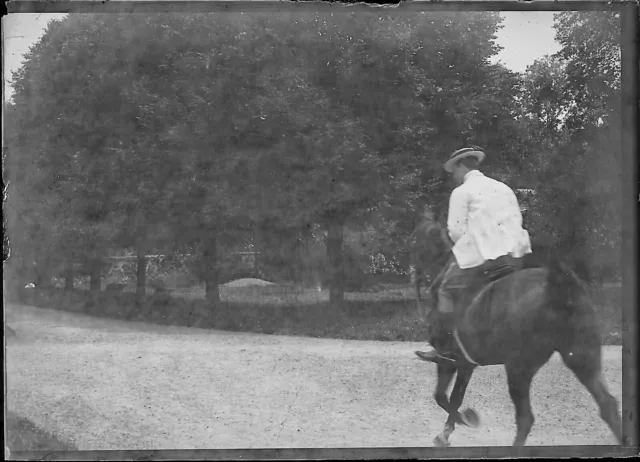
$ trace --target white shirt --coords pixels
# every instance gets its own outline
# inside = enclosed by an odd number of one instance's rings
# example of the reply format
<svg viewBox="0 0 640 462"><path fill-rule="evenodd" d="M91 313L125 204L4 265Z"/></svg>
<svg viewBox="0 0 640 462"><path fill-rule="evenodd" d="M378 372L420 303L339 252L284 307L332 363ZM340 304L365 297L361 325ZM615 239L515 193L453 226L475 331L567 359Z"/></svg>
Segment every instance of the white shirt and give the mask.
<svg viewBox="0 0 640 462"><path fill-rule="evenodd" d="M449 204L448 225L449 236L454 243L452 251L460 268L471 268L479 266L488 260L493 260L506 254L519 258L532 251L528 232L522 228L522 216L515 193L506 184L487 177L477 170L472 170L465 175L463 183L452 191Z"/></svg>

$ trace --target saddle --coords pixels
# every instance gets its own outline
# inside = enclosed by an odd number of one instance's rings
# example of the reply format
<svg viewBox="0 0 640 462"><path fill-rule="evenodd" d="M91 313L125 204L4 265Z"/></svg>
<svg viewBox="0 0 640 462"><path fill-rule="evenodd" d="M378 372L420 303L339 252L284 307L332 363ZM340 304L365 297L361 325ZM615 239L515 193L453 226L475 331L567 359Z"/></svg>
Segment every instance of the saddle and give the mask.
<svg viewBox="0 0 640 462"><path fill-rule="evenodd" d="M489 285L517 271L518 267L512 263L510 259L500 257L499 259L490 262L484 269L480 268L473 281L468 288L461 293L453 294L455 308L454 312L459 313L464 310L463 306L468 304L481 292ZM430 296L437 305L437 281L433 284L430 291ZM439 279L442 275L442 273L436 278Z"/></svg>
<svg viewBox="0 0 640 462"><path fill-rule="evenodd" d="M464 313L473 300L491 284L517 271L519 269L507 259L499 259L494 261L485 269L480 271L475 282L463 292L454 297L455 312L456 314L455 318L459 319Z"/></svg>
<svg viewBox="0 0 640 462"><path fill-rule="evenodd" d="M513 264L506 263L499 266L486 269L483 273L483 278L486 284L496 281L506 276L515 272L516 268Z"/></svg>
<svg viewBox="0 0 640 462"><path fill-rule="evenodd" d="M469 303L489 285L517 271L517 267L507 259L499 259L494 261L478 275L478 279L468 290L465 298L464 294L461 298L461 301L466 298L466 303Z"/></svg>
<svg viewBox="0 0 640 462"><path fill-rule="evenodd" d="M480 269L475 281L462 293L454 294L454 313L440 313L434 320L434 325L430 326L430 342L435 349L446 353L454 350L457 341L454 337L454 330L455 326L463 316L465 312L474 299L491 284L517 271L517 266L511 263L510 259L499 259L490 263L484 270Z"/></svg>

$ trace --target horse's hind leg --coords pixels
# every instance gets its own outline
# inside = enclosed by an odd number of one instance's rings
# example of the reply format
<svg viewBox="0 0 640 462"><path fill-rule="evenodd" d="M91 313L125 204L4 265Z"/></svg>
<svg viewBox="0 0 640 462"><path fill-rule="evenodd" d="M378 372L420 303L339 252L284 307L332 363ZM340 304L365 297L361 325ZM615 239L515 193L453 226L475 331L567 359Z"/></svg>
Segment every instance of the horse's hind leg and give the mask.
<svg viewBox="0 0 640 462"><path fill-rule="evenodd" d="M560 352L564 362L591 394L595 400L599 408L601 417L608 425L620 444L622 444L622 438L621 419L618 409L618 402L609 392L601 370L601 351L599 345L588 346L584 345L574 351L567 350Z"/></svg>
<svg viewBox="0 0 640 462"><path fill-rule="evenodd" d="M509 393L515 407L517 431L513 446L524 446L535 420L531 407L530 396L530 389L533 378L537 372L548 360L552 356L552 351L549 354L541 355L535 359L517 358L505 365L507 376Z"/></svg>

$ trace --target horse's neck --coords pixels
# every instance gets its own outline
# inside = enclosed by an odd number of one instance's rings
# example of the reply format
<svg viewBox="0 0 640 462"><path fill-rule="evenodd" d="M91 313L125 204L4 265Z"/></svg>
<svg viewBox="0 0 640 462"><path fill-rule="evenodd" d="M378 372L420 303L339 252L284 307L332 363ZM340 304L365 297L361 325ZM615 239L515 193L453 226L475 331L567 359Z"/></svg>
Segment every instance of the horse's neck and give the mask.
<svg viewBox="0 0 640 462"><path fill-rule="evenodd" d="M429 237L435 231L439 233L442 228L437 223L432 221L424 220L418 227L416 230L419 234L425 237Z"/></svg>

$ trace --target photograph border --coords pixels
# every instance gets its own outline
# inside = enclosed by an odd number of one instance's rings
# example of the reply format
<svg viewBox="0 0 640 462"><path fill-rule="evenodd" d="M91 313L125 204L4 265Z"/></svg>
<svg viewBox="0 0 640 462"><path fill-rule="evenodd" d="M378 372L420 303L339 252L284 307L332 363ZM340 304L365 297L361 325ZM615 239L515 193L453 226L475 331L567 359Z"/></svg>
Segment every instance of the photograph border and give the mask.
<svg viewBox="0 0 640 462"><path fill-rule="evenodd" d="M253 449L85 451L64 452L60 451L11 452L10 460L54 459L59 460L75 460L208 459L215 460L246 459L399 459L450 458L559 457L621 457L638 455L637 356L637 234L637 217L640 195L638 188L638 84L640 80L638 47L640 28L638 23L639 1L573 0L540 1L446 0L422 1L408 1L392 4L280 0L224 1L211 0L205 1L87 1L81 0L53 1L49 0L27 1L11 0L6 3L8 13L110 13L284 11L321 10L345 8L358 9L385 8L387 12L440 11L621 11L622 166L623 184L622 253L621 261L623 302L622 313L622 398L623 446L538 446L519 448L504 447L396 448L351 448Z"/></svg>
<svg viewBox="0 0 640 462"><path fill-rule="evenodd" d="M177 12L223 12L298 11L307 10L322 11L341 8L358 9L369 11L373 8L389 9L401 12L424 11L550 11L603 11L624 10L628 5L637 6L640 0L466 0L393 0L393 2L356 2L351 0L212 0L57 0L8 0L6 4L8 13L147 13L160 12L164 13Z"/></svg>

